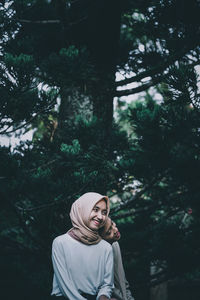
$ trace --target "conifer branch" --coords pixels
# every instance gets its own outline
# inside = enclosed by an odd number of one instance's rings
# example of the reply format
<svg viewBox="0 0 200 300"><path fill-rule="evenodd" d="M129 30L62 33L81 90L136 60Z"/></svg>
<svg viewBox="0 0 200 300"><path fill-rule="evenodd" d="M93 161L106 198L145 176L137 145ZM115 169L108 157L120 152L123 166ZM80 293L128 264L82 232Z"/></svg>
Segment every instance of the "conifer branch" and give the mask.
<svg viewBox="0 0 200 300"><path fill-rule="evenodd" d="M149 82L135 88L123 90L117 91L116 90L115 95L116 97L127 96L129 95L138 93L146 90L155 85L156 85L156 84L161 82L163 78L162 77L158 77L158 78L151 80Z"/></svg>
<svg viewBox="0 0 200 300"><path fill-rule="evenodd" d="M115 82L115 85L116 87L126 85L131 83L140 81L145 78L147 77L151 77L162 72L168 68L166 67L168 67L178 60L180 59L190 51L190 49L185 49L185 47L182 51L168 58L168 60L148 70L141 72L140 73L129 78L128 78ZM199 63L200 62L194 62L193 66Z"/></svg>
<svg viewBox="0 0 200 300"><path fill-rule="evenodd" d="M59 20L37 20L33 21L35 20L20 19L17 19L15 20L21 23L36 24L59 24L62 22Z"/></svg>
<svg viewBox="0 0 200 300"><path fill-rule="evenodd" d="M119 211L128 207L129 207L129 205L133 203L142 195L151 187L152 187L152 184L148 185L147 185L142 189L134 195L128 200L124 202L123 202L116 207L111 210L111 215Z"/></svg>
<svg viewBox="0 0 200 300"><path fill-rule="evenodd" d="M57 97L57 94L49 104L48 107L46 107L42 109L39 111L27 121L22 124L21 124L13 129L10 130L8 129L14 125L14 122L13 122L5 129L0 132L0 136L1 135L9 134L15 132L20 129L27 126L29 124L34 120L35 120L37 116L43 113L47 113L50 109L52 109L55 103L55 101Z"/></svg>

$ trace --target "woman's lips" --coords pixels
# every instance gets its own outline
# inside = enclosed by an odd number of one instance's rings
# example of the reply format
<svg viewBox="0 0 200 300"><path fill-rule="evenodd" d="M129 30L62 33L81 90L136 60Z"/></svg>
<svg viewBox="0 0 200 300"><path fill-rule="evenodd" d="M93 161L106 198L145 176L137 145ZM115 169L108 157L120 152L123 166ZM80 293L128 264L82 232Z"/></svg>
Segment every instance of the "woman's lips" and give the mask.
<svg viewBox="0 0 200 300"><path fill-rule="evenodd" d="M119 238L120 238L121 235L119 231L116 233L116 237Z"/></svg>
<svg viewBox="0 0 200 300"><path fill-rule="evenodd" d="M94 220L92 221L96 224L95 225L99 226L100 224L100 222L96 220Z"/></svg>

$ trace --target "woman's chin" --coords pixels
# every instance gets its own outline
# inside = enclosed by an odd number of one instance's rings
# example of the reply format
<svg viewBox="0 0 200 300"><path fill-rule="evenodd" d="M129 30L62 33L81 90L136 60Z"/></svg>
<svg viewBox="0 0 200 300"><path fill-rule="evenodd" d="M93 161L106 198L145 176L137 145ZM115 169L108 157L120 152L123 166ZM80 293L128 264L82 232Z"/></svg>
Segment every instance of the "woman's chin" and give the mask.
<svg viewBox="0 0 200 300"><path fill-rule="evenodd" d="M121 237L121 235L119 231L116 236L116 241L118 241Z"/></svg>
<svg viewBox="0 0 200 300"><path fill-rule="evenodd" d="M96 222L92 220L89 225L88 227L92 230L94 231L98 231L101 226L101 224Z"/></svg>

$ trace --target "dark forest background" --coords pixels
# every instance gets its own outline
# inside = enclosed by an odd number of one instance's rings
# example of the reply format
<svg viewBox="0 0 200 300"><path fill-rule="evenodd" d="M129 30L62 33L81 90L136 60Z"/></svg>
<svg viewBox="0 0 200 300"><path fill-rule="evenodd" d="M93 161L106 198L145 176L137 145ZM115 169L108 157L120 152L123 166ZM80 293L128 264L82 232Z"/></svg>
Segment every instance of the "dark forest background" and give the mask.
<svg viewBox="0 0 200 300"><path fill-rule="evenodd" d="M199 300L200 282L200 238L200 94L199 87L200 57L200 0L194 0L44 0L0 1L0 138L16 136L21 138L25 132L33 132L33 140L23 141L16 148L0 146L0 239L1 299L48 299L52 284L51 244L54 237L65 232L70 228L69 212L72 202L85 192L94 191L105 194L113 199L111 214L122 234L120 243L127 277L137 300L150 299L150 287L166 282L178 282L183 286L176 290L177 296L169 295L169 299L186 299L183 287L194 286L199 291L188 299ZM156 269L156 273L152 274L152 268Z"/></svg>

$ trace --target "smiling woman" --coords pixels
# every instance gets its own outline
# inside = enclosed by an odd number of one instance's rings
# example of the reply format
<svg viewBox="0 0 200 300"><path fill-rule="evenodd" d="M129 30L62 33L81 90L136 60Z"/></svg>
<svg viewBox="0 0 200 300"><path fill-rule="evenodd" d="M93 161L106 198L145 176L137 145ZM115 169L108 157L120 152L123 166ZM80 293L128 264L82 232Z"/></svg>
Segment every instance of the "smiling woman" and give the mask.
<svg viewBox="0 0 200 300"><path fill-rule="evenodd" d="M108 197L97 193L90 192L83 195L72 204L70 215L73 227L66 233L54 239L52 249L52 257L54 272L52 296L59 300L64 299L77 300L92 299L103 300L110 299L113 287L113 254L111 245L102 239L99 235L98 230L105 224L109 211L109 201Z"/></svg>
<svg viewBox="0 0 200 300"><path fill-rule="evenodd" d="M107 201L104 199L102 199L94 206L92 210L89 218L89 222L88 227L93 230L99 230L105 223L107 216L108 212L107 207Z"/></svg>
<svg viewBox="0 0 200 300"><path fill-rule="evenodd" d="M114 242L119 240L121 236L119 232L115 222L114 222L109 218L107 218L105 225L101 228L99 232L102 238L104 239L111 244Z"/></svg>

